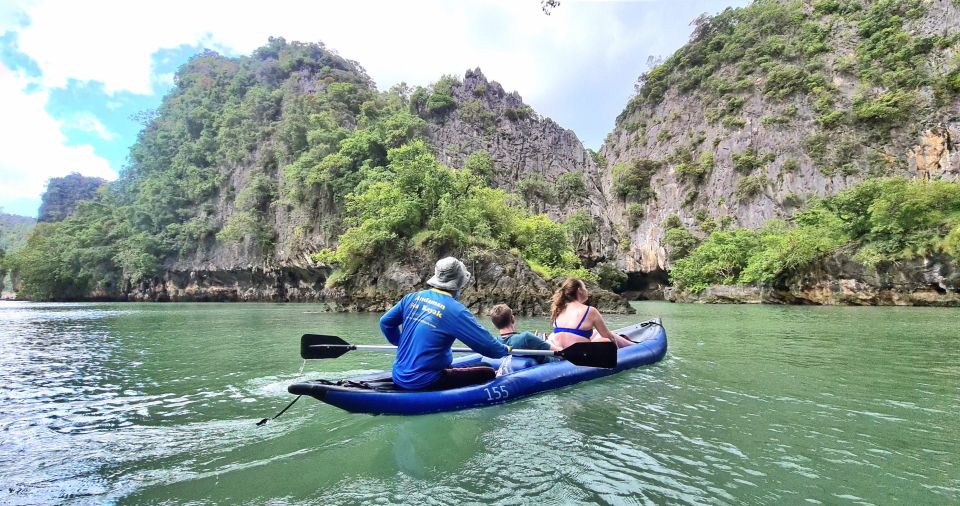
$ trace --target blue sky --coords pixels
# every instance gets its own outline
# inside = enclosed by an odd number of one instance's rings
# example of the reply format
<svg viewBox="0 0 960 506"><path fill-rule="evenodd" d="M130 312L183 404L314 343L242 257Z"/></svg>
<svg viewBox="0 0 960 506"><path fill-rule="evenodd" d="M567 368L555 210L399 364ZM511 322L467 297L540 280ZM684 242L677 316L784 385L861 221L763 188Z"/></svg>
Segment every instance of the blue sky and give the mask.
<svg viewBox="0 0 960 506"><path fill-rule="evenodd" d="M227 55L247 55L273 35L291 40L320 41L346 58L358 61L382 90L402 81L423 86L448 73L461 75L469 68L481 67L488 79L499 81L509 91L516 91L541 114L574 131L587 147L598 148L632 93L636 77L645 70L648 56L668 56L689 38L691 21L699 15L746 4L747 0L716 1L694 0L612 2L563 0L549 17L541 13L539 0L498 0L463 2L439 0L405 1L297 2L282 0L259 3L169 0L164 2L5 0L0 7L0 125L0 207L4 212L35 216L46 180L73 172L112 179L121 171L141 126L131 117L156 108L172 84L173 72L192 55L207 47Z"/></svg>

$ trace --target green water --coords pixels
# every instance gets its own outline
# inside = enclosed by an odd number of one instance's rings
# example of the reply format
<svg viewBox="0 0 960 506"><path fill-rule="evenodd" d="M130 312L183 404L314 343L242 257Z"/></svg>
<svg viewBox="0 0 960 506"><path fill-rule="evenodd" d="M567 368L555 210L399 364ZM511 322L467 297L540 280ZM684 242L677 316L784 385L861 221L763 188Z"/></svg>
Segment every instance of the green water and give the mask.
<svg viewBox="0 0 960 506"><path fill-rule="evenodd" d="M376 325L378 315L324 313L321 306L289 304L0 304L0 504L40 503L459 504L485 503L746 504L957 504L960 496L960 310L924 308L851 308L637 304L638 316L609 316L613 328L653 316L662 316L671 346L660 364L496 407L419 417L353 416L305 397L280 418L259 429L253 422L274 414L290 400L285 385L302 378L338 378L390 367L390 355L354 351L336 360L303 363L298 357L298 335L307 332L338 334L358 343L383 344ZM547 330L546 319L520 321L520 328Z"/></svg>

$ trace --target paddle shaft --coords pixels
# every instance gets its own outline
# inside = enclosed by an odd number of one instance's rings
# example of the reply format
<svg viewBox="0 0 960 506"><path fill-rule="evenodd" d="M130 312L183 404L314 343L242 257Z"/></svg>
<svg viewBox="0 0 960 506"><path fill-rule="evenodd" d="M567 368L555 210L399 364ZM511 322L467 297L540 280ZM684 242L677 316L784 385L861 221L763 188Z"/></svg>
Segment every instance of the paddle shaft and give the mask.
<svg viewBox="0 0 960 506"><path fill-rule="evenodd" d="M311 345L310 348L338 348L350 350L362 350L373 351L396 352L397 346L377 345L330 345L324 344L322 345ZM555 356L559 353L551 350L532 350L514 349L509 353L513 355L532 356ZM468 348L452 348L451 351L457 353L475 353L475 351Z"/></svg>

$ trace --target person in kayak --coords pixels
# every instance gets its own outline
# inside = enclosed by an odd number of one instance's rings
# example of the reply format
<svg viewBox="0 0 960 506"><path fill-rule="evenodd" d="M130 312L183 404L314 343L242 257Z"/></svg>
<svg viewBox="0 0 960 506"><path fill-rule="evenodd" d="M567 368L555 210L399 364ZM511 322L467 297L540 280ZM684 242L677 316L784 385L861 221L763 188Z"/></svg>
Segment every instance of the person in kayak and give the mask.
<svg viewBox="0 0 960 506"><path fill-rule="evenodd" d="M392 371L393 381L398 387L409 390L442 390L486 382L495 379L496 372L489 366L452 368L452 343L457 339L484 356L499 358L509 354L510 348L497 340L478 322L473 314L457 299L461 290L468 284L471 276L462 262L452 257L446 257L436 263L434 276L426 282L432 289L407 294L380 319L380 328L387 340L398 348Z"/></svg>
<svg viewBox="0 0 960 506"><path fill-rule="evenodd" d="M586 305L589 295L585 284L581 280L574 278L568 278L552 297L551 312L554 327L554 331L548 339L552 344L562 349L578 342L599 341L612 341L620 348L632 345L632 341L612 333L607 327L600 312L595 308Z"/></svg>
<svg viewBox="0 0 960 506"><path fill-rule="evenodd" d="M501 342L506 345L514 349L524 349L561 351L561 348L552 345L528 331L518 333L515 328L516 324L516 319L510 307L505 304L498 304L491 309L489 313L492 322L499 332ZM532 357L537 363L542 364L557 360L556 358L545 356Z"/></svg>

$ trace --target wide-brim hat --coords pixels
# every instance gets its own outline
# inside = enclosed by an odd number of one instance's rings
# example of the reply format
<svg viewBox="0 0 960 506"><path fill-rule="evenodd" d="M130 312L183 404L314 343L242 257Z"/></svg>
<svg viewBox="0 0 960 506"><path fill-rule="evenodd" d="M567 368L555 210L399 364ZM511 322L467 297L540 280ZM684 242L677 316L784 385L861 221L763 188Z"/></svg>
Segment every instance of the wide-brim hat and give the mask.
<svg viewBox="0 0 960 506"><path fill-rule="evenodd" d="M468 284L472 276L463 263L454 257L447 257L437 261L435 268L435 275L427 281L428 285L435 288L452 292L459 291Z"/></svg>

